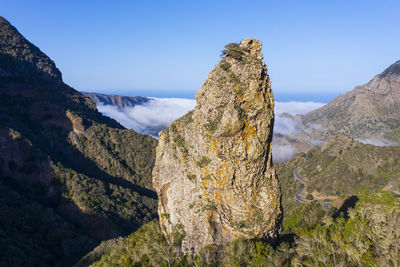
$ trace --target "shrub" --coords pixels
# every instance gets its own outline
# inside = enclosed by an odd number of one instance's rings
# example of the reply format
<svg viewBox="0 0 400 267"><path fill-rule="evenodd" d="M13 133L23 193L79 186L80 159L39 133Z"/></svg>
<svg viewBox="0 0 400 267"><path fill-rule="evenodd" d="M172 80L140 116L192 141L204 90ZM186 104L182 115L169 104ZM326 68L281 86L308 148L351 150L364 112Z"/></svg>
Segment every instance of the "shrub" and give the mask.
<svg viewBox="0 0 400 267"><path fill-rule="evenodd" d="M176 225L174 230L172 234L172 238L174 246L179 247L181 247L183 241L186 236L186 233L184 229L182 224L177 224L179 225Z"/></svg>
<svg viewBox="0 0 400 267"><path fill-rule="evenodd" d="M222 118L223 114L221 111L214 120L210 119L209 118L206 125L205 123L205 128L212 133L216 130Z"/></svg>
<svg viewBox="0 0 400 267"><path fill-rule="evenodd" d="M200 159L201 160L197 162L197 165L201 168L202 168L208 165L211 161L208 157L204 156Z"/></svg>
<svg viewBox="0 0 400 267"><path fill-rule="evenodd" d="M239 46L239 44L235 43L231 43L226 45L224 50L222 50L221 57L228 57L228 56L240 61L242 58L244 54L244 49Z"/></svg>
<svg viewBox="0 0 400 267"><path fill-rule="evenodd" d="M187 177L190 181L192 181L196 180L197 176L194 174L188 174Z"/></svg>
<svg viewBox="0 0 400 267"><path fill-rule="evenodd" d="M223 70L228 71L229 71L230 67L231 67L230 63L225 61L224 59L223 61L221 61L220 65Z"/></svg>

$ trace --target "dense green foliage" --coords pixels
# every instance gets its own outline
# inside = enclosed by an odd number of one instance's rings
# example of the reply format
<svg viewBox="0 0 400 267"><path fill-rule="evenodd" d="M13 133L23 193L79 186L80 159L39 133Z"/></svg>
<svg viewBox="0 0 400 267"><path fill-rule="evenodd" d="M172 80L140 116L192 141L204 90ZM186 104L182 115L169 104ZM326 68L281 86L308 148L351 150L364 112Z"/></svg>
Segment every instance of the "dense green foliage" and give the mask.
<svg viewBox="0 0 400 267"><path fill-rule="evenodd" d="M36 76L28 77L0 77L0 181L4 185L3 190L25 201L26 205L17 210L15 206L8 205L5 198L0 198L0 204L3 208L2 213L10 218L0 220L0 229L10 234L0 240L1 245L8 248L0 250L0 262L13 262L15 255L26 255L22 262L28 262L32 265L55 265L54 259L58 259L57 264L61 266L67 266L78 260L102 240L128 234L135 231L138 227L156 217L156 194L151 188L151 172L154 164L156 140L125 129L115 121L100 114L90 100L60 81ZM30 204L37 213L42 212L57 219L47 218L27 212ZM22 211L31 218L22 220L23 226L17 222ZM16 265L21 262L22 258L16 259ZM26 232L21 229L32 229Z"/></svg>
<svg viewBox="0 0 400 267"><path fill-rule="evenodd" d="M374 194L361 193L355 207L348 209L348 218L340 217L333 219L329 216L325 216L320 224L310 228L299 230L299 238L296 242L295 253L292 263L313 266L319 265L324 266L397 266L400 264L400 230L398 226L400 222L400 203L399 199L386 192L381 191Z"/></svg>
<svg viewBox="0 0 400 267"><path fill-rule="evenodd" d="M139 229L139 230L125 238L120 238L115 245L104 254L100 261L95 263L94 266L133 266L134 264L156 266L167 266L179 262L177 255L175 255L173 247L169 246L161 232L159 225L157 221L152 221Z"/></svg>
<svg viewBox="0 0 400 267"><path fill-rule="evenodd" d="M395 154L398 148L394 147L376 147L360 144L340 135L339 140L333 140L322 149L315 149L306 154L301 154L290 161L281 163L275 165L280 180L282 191L282 202L284 215L281 236L272 245L261 240L238 240L220 247L214 246L205 247L193 255L182 256L177 249L170 248L173 253L173 257L163 258L163 264L171 266L352 266L394 266L400 264L400 231L397 227L400 221L400 200L389 192L380 190L383 184L379 184L371 187L364 186L369 181L363 181L364 177L353 176L352 169L369 167L372 172L376 170L376 175L381 175L376 166L385 165L385 160L389 162L389 171L396 159ZM335 173L334 168L330 165L338 162L352 166L345 171L341 171L342 176L338 179L356 179L357 183L348 182L350 186L337 195L343 196L357 194L349 198L338 208L332 207L330 211L325 210L318 201L312 201L308 204L301 204L295 200L294 196L297 191L305 186L293 178L293 170L300 165L303 176L307 166L312 166L322 172L328 167L331 173ZM130 258L129 266L160 266L162 252L152 252L151 256L140 254L147 249L140 246L127 248L125 239L119 239L117 254L113 246L108 247L102 254L106 253L97 264L107 266L117 262L122 258ZM160 233L159 226L154 222L150 228L143 228L143 232L136 232L135 238L142 239L145 232ZM369 164L362 164L354 159L356 152L363 153ZM161 234L153 238L166 249L168 243ZM370 193L358 190L364 188L374 189L375 193ZM324 188L330 188L331 181L327 180ZM150 257L152 261L143 262L143 258ZM306 176L311 184L314 176ZM385 181L395 183L397 179L393 178ZM140 255L134 257L128 255Z"/></svg>
<svg viewBox="0 0 400 267"><path fill-rule="evenodd" d="M76 204L84 213L97 216L104 219L112 223L114 229L120 229L120 234L128 233L135 229L139 226L155 217L156 204L153 198L144 196L127 186L117 184L86 176L71 169L65 168L59 165L54 167L55 176L60 183L64 183L66 189L62 198Z"/></svg>
<svg viewBox="0 0 400 267"><path fill-rule="evenodd" d="M57 214L55 210L51 208L47 208L32 199L23 197L8 186L4 184L2 179L0 179L0 266L65 266L72 265L76 260L84 251L88 251L98 243L83 231Z"/></svg>
<svg viewBox="0 0 400 267"><path fill-rule="evenodd" d="M342 213L328 213L321 210L314 204L304 205L287 221L285 228L296 238L289 240L284 240L287 235L282 235L278 243L272 245L262 241L250 240L237 240L220 247L210 246L201 249L197 254L184 256L178 253L177 249L169 245L161 233L158 223L154 221L144 226L138 231L126 238L120 238L114 244L103 249L103 257L92 266L395 266L400 264L400 230L397 226L400 222L400 200L384 190L373 194L363 192L359 193L357 203Z"/></svg>
<svg viewBox="0 0 400 267"><path fill-rule="evenodd" d="M151 173L154 162L154 151L156 142L152 141L150 137L143 135L139 135L132 131L110 128L103 124L97 124L88 128L84 135L78 135L74 140L77 148L88 158L96 162L99 168L104 169L107 174L115 177L119 177L146 188L152 188Z"/></svg>
<svg viewBox="0 0 400 267"><path fill-rule="evenodd" d="M354 191L359 190L377 190L385 188L393 192L400 192L400 147L381 147L360 143L342 135L332 139L325 144L323 149L317 148L309 151L306 156L306 160L300 164L299 173L309 179L306 188L307 192L317 191L325 195L332 195L341 196L350 194Z"/></svg>
<svg viewBox="0 0 400 267"><path fill-rule="evenodd" d="M289 247L287 243L282 243L280 247L275 250L271 245L260 241L242 240L237 240L231 243L221 247L213 246L204 247L200 252L194 255L183 255L179 253L177 247L170 246L162 234L157 220L145 225L136 232L126 238L121 238L117 240L111 245L101 246L103 255L99 261L95 262L92 266L211 266L219 265L226 266L266 266L267 263L274 263L278 266L288 260L285 255ZM87 263L97 258L89 259L91 255L82 260Z"/></svg>

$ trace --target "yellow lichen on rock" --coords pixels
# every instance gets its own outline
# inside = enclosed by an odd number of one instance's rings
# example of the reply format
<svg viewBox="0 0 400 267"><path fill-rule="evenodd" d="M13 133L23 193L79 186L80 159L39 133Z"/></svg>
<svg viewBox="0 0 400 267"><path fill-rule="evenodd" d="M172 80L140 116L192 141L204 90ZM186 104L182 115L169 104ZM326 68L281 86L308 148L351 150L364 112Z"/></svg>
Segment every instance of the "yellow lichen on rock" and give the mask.
<svg viewBox="0 0 400 267"><path fill-rule="evenodd" d="M166 131L161 132L157 151L156 162L153 172L153 185L160 197L159 204L159 214L169 212L169 220L159 220L164 233L169 239L177 225L182 225L185 232L182 248L191 251L212 244L220 244L238 238L274 238L280 229L281 215L279 183L272 166L271 145L273 122L273 100L267 68L262 59L260 42L253 39L245 39L238 45L231 45L225 50L226 55L210 74L196 96L197 106L191 114L192 123L188 124L185 117L177 120L170 126L172 134L167 135ZM176 155L184 150L187 152L183 158ZM170 184L166 192L162 191L163 184ZM177 144L168 140L178 140L181 148L177 149ZM169 201L162 201L165 196ZM192 207L195 202L197 208Z"/></svg>

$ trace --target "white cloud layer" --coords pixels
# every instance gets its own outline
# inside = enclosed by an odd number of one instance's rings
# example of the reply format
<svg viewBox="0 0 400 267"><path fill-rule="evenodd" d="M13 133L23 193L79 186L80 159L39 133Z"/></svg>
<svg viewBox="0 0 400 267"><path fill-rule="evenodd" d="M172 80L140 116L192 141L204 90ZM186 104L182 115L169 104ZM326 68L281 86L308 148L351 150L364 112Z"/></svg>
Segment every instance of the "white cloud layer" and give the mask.
<svg viewBox="0 0 400 267"><path fill-rule="evenodd" d="M117 106L109 105L98 105L97 108L103 114L116 120L125 127L136 131L140 133L148 134L157 137L157 132L168 127L170 123L187 113L189 111L195 108L196 104L195 100L179 98L151 98L151 100L141 105L137 105L133 107L127 107L120 110Z"/></svg>
<svg viewBox="0 0 400 267"><path fill-rule="evenodd" d="M151 98L153 99L141 105L120 109L116 106L108 105L97 105L98 110L105 115L110 117L116 120L125 127L132 129L140 133L148 134L157 138L158 131L162 130L169 126L172 122L185 114L189 111L195 108L196 104L195 100L179 98ZM292 115L303 114L320 107L324 105L323 103L309 102L275 102L275 120L274 133L284 134L282 135L294 134L300 131L296 119L278 115L284 113L288 113ZM273 156L275 161L282 161L287 160L294 156L295 152L294 148L290 145L281 145L273 144Z"/></svg>
<svg viewBox="0 0 400 267"><path fill-rule="evenodd" d="M196 105L196 101L191 99L171 98L152 98L152 101L147 102L142 105L138 105L133 107L132 109L128 111L130 117L131 117L143 125L149 125L154 126L159 125L163 125L166 127L172 122L185 114L189 111L194 109Z"/></svg>
<svg viewBox="0 0 400 267"><path fill-rule="evenodd" d="M303 114L305 114L311 111L323 106L326 103L310 102L303 102L292 101L288 102L276 102L275 105L275 114L278 115L286 112L292 115Z"/></svg>
<svg viewBox="0 0 400 267"><path fill-rule="evenodd" d="M286 161L292 158L295 154L295 150L292 145L282 145L274 143L272 145L272 151L273 161L276 162L281 162Z"/></svg>
<svg viewBox="0 0 400 267"><path fill-rule="evenodd" d="M377 137L370 137L372 138L360 139L355 139L358 141L365 144L370 144L376 146L392 146L397 145L397 144L391 141L387 140L382 137L381 138Z"/></svg>
<svg viewBox="0 0 400 267"><path fill-rule="evenodd" d="M291 134L295 134L300 132L299 123L296 118L292 118L284 116L280 116L281 114L286 113L293 115L305 114L309 112L325 105L324 103L312 102L299 102L291 101L289 102L276 102L275 109L275 114L276 114L275 118L274 133L286 135Z"/></svg>
<svg viewBox="0 0 400 267"><path fill-rule="evenodd" d="M284 134L282 135L294 134L298 133L300 130L298 126L298 122L295 120L291 118L285 117L279 117L279 115L275 117L274 132L276 134Z"/></svg>

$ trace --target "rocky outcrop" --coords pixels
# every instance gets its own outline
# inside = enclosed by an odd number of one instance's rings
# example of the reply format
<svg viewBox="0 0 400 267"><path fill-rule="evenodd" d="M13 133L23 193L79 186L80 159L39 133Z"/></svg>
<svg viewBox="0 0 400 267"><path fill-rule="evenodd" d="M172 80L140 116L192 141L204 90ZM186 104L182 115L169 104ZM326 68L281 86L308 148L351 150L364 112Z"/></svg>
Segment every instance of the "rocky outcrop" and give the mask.
<svg viewBox="0 0 400 267"><path fill-rule="evenodd" d="M274 119L274 102L266 66L262 60L261 43L253 39L245 39L239 44L228 44L223 52L224 57L212 71L196 96L197 105L194 111L190 112L176 121L168 128L160 132L155 167L153 171L153 185L159 195L159 206L158 210L162 229L171 242L185 249L194 250L210 244L219 244L239 238L273 238L279 230L281 214L280 197L280 187L272 164L271 143Z"/></svg>
<svg viewBox="0 0 400 267"><path fill-rule="evenodd" d="M0 16L0 77L19 77L30 76L34 74L39 74L45 77L50 77L58 80L62 80L61 72L58 70L54 62L48 57L37 47L24 38L7 20Z"/></svg>

